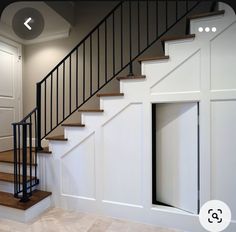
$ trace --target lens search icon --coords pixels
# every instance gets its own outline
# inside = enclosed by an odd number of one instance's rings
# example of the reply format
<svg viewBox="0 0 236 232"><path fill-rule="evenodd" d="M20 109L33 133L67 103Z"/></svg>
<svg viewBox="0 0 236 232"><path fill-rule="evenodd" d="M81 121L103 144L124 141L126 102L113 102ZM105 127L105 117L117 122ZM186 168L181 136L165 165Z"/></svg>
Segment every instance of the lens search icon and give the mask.
<svg viewBox="0 0 236 232"><path fill-rule="evenodd" d="M221 201L216 200L212 200L205 203L202 207L200 211L199 218L199 220L201 224L207 231L212 232L220 232L224 230L230 225L231 219L231 212L229 206L225 203Z"/></svg>
<svg viewBox="0 0 236 232"><path fill-rule="evenodd" d="M217 223L221 223L222 222L222 218L219 217L219 214L222 214L222 210L221 209L217 209L217 213L212 211L214 210L213 209L209 209L208 212L209 216L208 221L210 223L214 223L213 219L212 221L211 218L216 220Z"/></svg>

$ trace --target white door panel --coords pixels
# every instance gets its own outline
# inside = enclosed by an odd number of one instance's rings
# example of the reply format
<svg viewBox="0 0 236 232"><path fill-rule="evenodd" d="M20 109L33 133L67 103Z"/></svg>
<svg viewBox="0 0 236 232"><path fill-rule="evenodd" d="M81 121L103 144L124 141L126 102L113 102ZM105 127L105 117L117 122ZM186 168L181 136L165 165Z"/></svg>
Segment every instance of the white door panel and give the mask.
<svg viewBox="0 0 236 232"><path fill-rule="evenodd" d="M167 104L157 104L156 109L156 156L157 154L156 163L156 197L157 201L182 209L189 212L196 213L198 212L198 103L169 103Z"/></svg>
<svg viewBox="0 0 236 232"><path fill-rule="evenodd" d="M21 91L21 77L20 70L21 72L20 63L18 59L19 53L19 47L14 45L10 45L12 42L7 43L6 40L0 37L0 126L0 151L8 150L12 149L12 123L20 119L21 111L21 99L20 95Z"/></svg>
<svg viewBox="0 0 236 232"><path fill-rule="evenodd" d="M211 121L212 119L211 128L212 141L211 146L211 199L221 200L227 203L231 209L232 215L232 219L236 221L236 186L235 177L236 157L235 153L236 149L235 136L236 138L236 125L235 121L236 115L236 100L230 101L215 101L211 103Z"/></svg>

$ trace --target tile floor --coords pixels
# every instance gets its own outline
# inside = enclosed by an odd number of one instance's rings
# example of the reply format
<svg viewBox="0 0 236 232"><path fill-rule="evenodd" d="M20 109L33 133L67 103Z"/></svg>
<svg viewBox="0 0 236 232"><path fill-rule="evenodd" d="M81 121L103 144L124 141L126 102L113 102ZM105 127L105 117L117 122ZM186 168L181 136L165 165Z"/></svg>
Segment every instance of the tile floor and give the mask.
<svg viewBox="0 0 236 232"><path fill-rule="evenodd" d="M62 210L63 209L53 208L44 214L37 220L31 223L26 224L7 220L0 219L0 232L63 232L178 232L175 230L167 229L155 227L147 225L115 219L87 214L81 213Z"/></svg>

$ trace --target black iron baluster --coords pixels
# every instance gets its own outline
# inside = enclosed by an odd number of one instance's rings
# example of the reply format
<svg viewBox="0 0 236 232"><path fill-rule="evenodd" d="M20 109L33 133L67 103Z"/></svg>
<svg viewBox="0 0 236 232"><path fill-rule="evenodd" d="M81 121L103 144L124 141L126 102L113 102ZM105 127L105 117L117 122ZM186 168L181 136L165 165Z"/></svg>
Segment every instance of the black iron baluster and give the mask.
<svg viewBox="0 0 236 232"><path fill-rule="evenodd" d="M92 62L92 34L90 37L90 95L92 95L93 84L92 83L92 76L93 72L92 69L93 71Z"/></svg>
<svg viewBox="0 0 236 232"><path fill-rule="evenodd" d="M58 126L59 116L59 98L58 100L59 96L59 71L57 67L56 74L56 118L57 124Z"/></svg>
<svg viewBox="0 0 236 232"><path fill-rule="evenodd" d="M100 85L100 33L99 28L98 26L97 37L97 43L98 51L97 49L98 56L97 54L98 61L97 66L98 64L97 70L98 68L97 72L98 70L98 76L97 85L97 89L99 89Z"/></svg>
<svg viewBox="0 0 236 232"><path fill-rule="evenodd" d="M23 123L22 126L22 179L22 196L21 201L24 202L28 201L27 186L27 125L28 125L27 123Z"/></svg>
<svg viewBox="0 0 236 232"><path fill-rule="evenodd" d="M45 86L44 101L44 132L46 136L47 133L47 80L45 80Z"/></svg>
<svg viewBox="0 0 236 232"><path fill-rule="evenodd" d="M140 0L138 0L137 5L137 11L138 23L137 21L138 25L138 53L140 53Z"/></svg>
<svg viewBox="0 0 236 232"><path fill-rule="evenodd" d="M76 108L78 108L78 77L79 79L78 70L78 49L76 49Z"/></svg>
<svg viewBox="0 0 236 232"><path fill-rule="evenodd" d="M127 75L132 76L133 76L133 72L132 59L132 22L131 7L131 0L129 0L129 59L130 63L129 70L129 74Z"/></svg>
<svg viewBox="0 0 236 232"><path fill-rule="evenodd" d="M165 5L166 15L165 13L166 19L165 18L166 27L166 31L168 27L168 0L165 1Z"/></svg>
<svg viewBox="0 0 236 232"><path fill-rule="evenodd" d="M69 57L69 112L71 115L72 104L71 99L72 101L72 95L71 91L72 87L72 78L71 67L72 69L71 64L72 66L71 61L71 54Z"/></svg>
<svg viewBox="0 0 236 232"><path fill-rule="evenodd" d="M21 146L21 128L19 124L18 126L18 194L21 190L21 149L22 151Z"/></svg>
<svg viewBox="0 0 236 232"><path fill-rule="evenodd" d="M178 1L176 0L175 3L175 7L176 11L175 16L176 14L176 22L178 19Z"/></svg>
<svg viewBox="0 0 236 232"><path fill-rule="evenodd" d="M30 193L32 193L32 168L33 164L32 161L32 117L30 116L29 132L29 151L30 165L29 170L30 168ZM27 169L27 162L26 164L26 171ZM34 152L38 152L36 150L36 148ZM27 174L26 175L27 177Z"/></svg>
<svg viewBox="0 0 236 232"><path fill-rule="evenodd" d="M38 149L39 148L35 147L35 153L34 158L35 168L34 166L35 170L35 175L34 175L36 179L37 174L36 176L37 170L37 153ZM37 116L38 112L36 109L34 116L35 130L35 135L37 135L37 129L35 128L39 128L37 126ZM38 140L37 136L36 138L35 138L37 142Z"/></svg>
<svg viewBox="0 0 236 232"><path fill-rule="evenodd" d="M50 98L50 130L52 130L53 118L53 78L52 73L50 77L51 77L51 87L50 85L51 90L49 91L51 91Z"/></svg>
<svg viewBox="0 0 236 232"><path fill-rule="evenodd" d="M63 120L65 117L65 62L63 62Z"/></svg>
<svg viewBox="0 0 236 232"><path fill-rule="evenodd" d="M17 125L15 124L13 124L13 138L14 154L14 196L17 197L18 195L17 186L18 188L17 181L17 153L18 149L17 144Z"/></svg>
<svg viewBox="0 0 236 232"><path fill-rule="evenodd" d="M158 34L159 27L158 29L159 18L158 20L159 12L158 14L159 10L159 7L158 0L156 0L156 37L158 37L159 32Z"/></svg>
<svg viewBox="0 0 236 232"><path fill-rule="evenodd" d="M85 62L85 41L83 44L83 101L85 101L85 86L86 88L85 83L85 67L86 69Z"/></svg>
<svg viewBox="0 0 236 232"><path fill-rule="evenodd" d="M105 19L105 81L107 84L107 22Z"/></svg>
<svg viewBox="0 0 236 232"><path fill-rule="evenodd" d="M120 25L121 35L120 33L121 37L120 39L121 43L121 68L123 68L123 4L121 4L120 15Z"/></svg>
<svg viewBox="0 0 236 232"><path fill-rule="evenodd" d="M115 16L113 11L112 18L112 30L113 44L112 42L113 50L113 75L115 75Z"/></svg>
<svg viewBox="0 0 236 232"><path fill-rule="evenodd" d="M147 28L147 47L149 44L149 0L146 0L146 13L147 21L146 19L147 26L146 24Z"/></svg>
<svg viewBox="0 0 236 232"><path fill-rule="evenodd" d="M37 83L36 95L37 95L36 99L37 111L37 149L40 150L42 149L41 144L41 137L42 139L41 134L41 83Z"/></svg>

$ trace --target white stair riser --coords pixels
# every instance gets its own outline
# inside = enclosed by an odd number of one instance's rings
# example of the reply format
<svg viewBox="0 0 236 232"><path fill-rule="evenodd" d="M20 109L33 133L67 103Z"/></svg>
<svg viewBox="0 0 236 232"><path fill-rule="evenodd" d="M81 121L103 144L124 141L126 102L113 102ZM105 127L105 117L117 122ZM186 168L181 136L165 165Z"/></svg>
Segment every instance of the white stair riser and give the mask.
<svg viewBox="0 0 236 232"><path fill-rule="evenodd" d="M12 173L13 175L14 171L14 164L8 163L0 163L0 168L1 172L8 173ZM35 171L35 167L32 167L32 175L33 175ZM28 165L27 169L27 173L30 173L30 169ZM21 174L22 172L22 164L21 166Z"/></svg>
<svg viewBox="0 0 236 232"><path fill-rule="evenodd" d="M14 191L14 184L12 183L1 181L0 182L0 191L5 192L12 193L13 195Z"/></svg>
<svg viewBox="0 0 236 232"><path fill-rule="evenodd" d="M104 98L100 100L100 107L105 110L103 111L107 114L105 115L108 115L114 112L114 110L118 109L122 107L126 104L126 100L125 100L127 96L126 96L121 100L117 101L114 99L106 99Z"/></svg>
<svg viewBox="0 0 236 232"><path fill-rule="evenodd" d="M5 192L11 193L14 194L14 183L2 181L0 181L0 191ZM35 190L36 188L37 187L33 187L32 190ZM21 187L23 186L21 185L20 185Z"/></svg>
<svg viewBox="0 0 236 232"><path fill-rule="evenodd" d="M107 112L103 112L101 113L82 113L81 118L83 124L92 126L93 127L95 126L96 128L96 125L100 125L100 124L104 118L104 116L105 116Z"/></svg>
<svg viewBox="0 0 236 232"><path fill-rule="evenodd" d="M144 86L146 83L146 79L143 79L139 80L132 80L126 81L128 80L120 81L120 91L125 93L126 97L132 98L136 98L137 99L143 96L143 92ZM167 61L164 62L168 62L168 59Z"/></svg>

